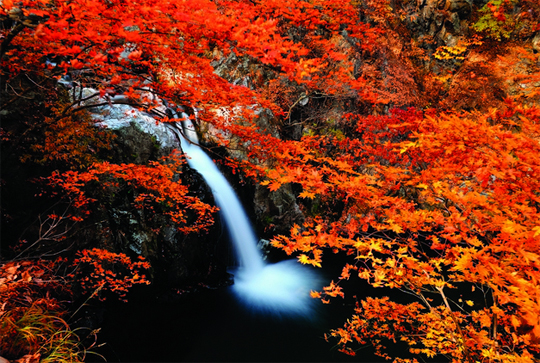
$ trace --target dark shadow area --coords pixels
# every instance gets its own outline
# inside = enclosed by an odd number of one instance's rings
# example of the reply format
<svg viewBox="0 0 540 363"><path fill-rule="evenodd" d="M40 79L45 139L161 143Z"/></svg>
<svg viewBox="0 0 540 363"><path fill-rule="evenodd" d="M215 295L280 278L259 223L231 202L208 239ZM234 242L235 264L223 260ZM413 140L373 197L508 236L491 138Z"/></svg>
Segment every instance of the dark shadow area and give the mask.
<svg viewBox="0 0 540 363"><path fill-rule="evenodd" d="M259 315L246 310L236 301L228 288L220 288L213 290L208 289L187 293L174 299L170 297L160 296L141 290L132 295L128 304L112 303L107 306L101 331L98 340L107 344L97 350L110 362L311 362L352 362L385 361L373 355L368 347L354 358L339 352L323 339L330 329L340 327L352 311L352 307L341 304L337 301L330 305L320 305L318 316L311 319ZM90 355L87 361L101 361L94 356Z"/></svg>

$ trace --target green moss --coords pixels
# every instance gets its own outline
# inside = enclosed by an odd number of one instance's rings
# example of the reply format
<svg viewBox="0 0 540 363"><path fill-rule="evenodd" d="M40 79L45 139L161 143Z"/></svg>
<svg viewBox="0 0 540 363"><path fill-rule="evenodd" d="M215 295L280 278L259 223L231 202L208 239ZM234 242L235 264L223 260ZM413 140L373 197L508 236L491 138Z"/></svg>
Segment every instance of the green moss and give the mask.
<svg viewBox="0 0 540 363"><path fill-rule="evenodd" d="M327 131L328 134L334 136L337 140L341 140L345 139L345 136L341 130L336 128L329 128Z"/></svg>
<svg viewBox="0 0 540 363"><path fill-rule="evenodd" d="M493 39L500 41L503 39L508 39L519 24L515 22L515 17L510 14L505 13L503 7L506 1L502 0L490 0L487 4L482 7L479 11L482 15L478 21L472 26L476 31L481 32ZM501 12L501 15L504 15L504 21L497 17L496 17L493 10L497 12ZM517 4L517 0L511 0L511 4L513 5Z"/></svg>
<svg viewBox="0 0 540 363"><path fill-rule="evenodd" d="M264 216L262 222L264 226L269 226L274 224L274 220L273 217L268 216Z"/></svg>

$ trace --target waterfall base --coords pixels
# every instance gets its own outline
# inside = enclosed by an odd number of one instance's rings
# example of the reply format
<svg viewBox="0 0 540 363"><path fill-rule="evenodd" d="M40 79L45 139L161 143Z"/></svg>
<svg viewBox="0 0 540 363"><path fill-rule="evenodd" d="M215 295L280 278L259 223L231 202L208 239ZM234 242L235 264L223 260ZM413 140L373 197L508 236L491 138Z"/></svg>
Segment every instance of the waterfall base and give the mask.
<svg viewBox="0 0 540 363"><path fill-rule="evenodd" d="M296 260L286 260L278 263L266 265L256 272L250 272L240 269L235 272L235 282L232 288L238 299L252 311L282 316L303 316L308 317L313 315L317 301L309 296L310 290L319 289L321 284L315 272L307 266L300 265Z"/></svg>
<svg viewBox="0 0 540 363"><path fill-rule="evenodd" d="M252 229L247 216L240 202L233 189L213 161L198 145L198 139L193 125L188 115L183 112L180 116L175 112L175 117L183 120L183 133L178 132L178 137L181 143L182 150L187 154L189 165L200 173L213 191L214 197L226 224L229 234L234 245L242 268L235 272L235 283L232 289L242 303L253 311L268 313L285 316L312 316L315 301L309 295L310 290L320 287L315 274L307 266L303 266L294 260L284 261L275 264L265 265L260 251L257 247L257 239ZM189 141L185 139L184 134L188 137Z"/></svg>

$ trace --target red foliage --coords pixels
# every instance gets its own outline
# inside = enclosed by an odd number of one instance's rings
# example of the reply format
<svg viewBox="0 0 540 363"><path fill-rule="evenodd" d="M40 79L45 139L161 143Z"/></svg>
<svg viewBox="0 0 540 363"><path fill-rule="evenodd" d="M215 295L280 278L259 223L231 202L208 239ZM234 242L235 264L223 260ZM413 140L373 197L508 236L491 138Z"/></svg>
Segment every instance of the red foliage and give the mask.
<svg viewBox="0 0 540 363"><path fill-rule="evenodd" d="M338 281L310 295L330 304L330 297L346 297L342 283L357 276L374 287L398 289L416 297L414 304L400 304L384 298L360 300L351 320L331 333L344 353L353 354L351 343L373 343L382 356L383 340L406 342L413 354L450 355L454 361L531 361L540 348L540 290L538 276L540 269L540 194L540 111L537 105L539 72L536 55L527 41L538 31L538 1L487 1L484 19L470 1L465 1L479 32L499 40L467 36L474 32L464 30L460 40L450 29L465 26L458 12L449 13L462 2L360 1L336 0L290 1L131 0L3 1L0 16L16 25L2 29L0 70L8 106L46 81L70 72L78 86L97 88L100 96L123 94L128 103L152 111L159 103L147 94L198 109L199 122L214 126L216 143L245 150L247 158L240 162L247 176L258 176L272 192L291 182L302 188L297 199L325 206L341 205L310 217L303 226L294 226L288 236L275 236L272 244L290 254L299 252L299 262L321 267L324 249L349 255ZM47 179L60 188L84 210L95 197L92 193L130 188L136 191L135 206L167 215L186 233L208 228L213 209L188 194L187 188L174 180L181 164L174 159L162 163L152 162L147 165L97 163L56 172ZM123 295L126 287L143 280L138 269L146 266L105 251L80 251L76 271L88 292L107 287ZM257 80L259 90L233 84L216 73L212 64L233 53L272 75L272 81ZM345 112L324 129L325 120L315 116L318 129L309 120L293 120L293 107L316 100L334 100ZM302 126L303 137L284 141L255 126L256 110L268 108L285 124ZM76 115L91 107L77 98L50 110L51 135L68 135ZM421 39L410 32L420 11L431 12L436 27ZM115 281L114 263L124 273L132 268L138 271ZM58 146L58 140L49 139L38 150L46 152ZM387 112L387 105L418 107ZM452 294L466 291L472 298L453 299ZM67 147L82 156L76 141ZM65 161L67 151L50 156ZM44 61L47 56L58 63L55 67ZM191 209L196 218L189 218L184 208ZM373 115L359 114L358 110L369 110ZM512 34L517 39L502 44ZM470 290L483 291L477 298Z"/></svg>
<svg viewBox="0 0 540 363"><path fill-rule="evenodd" d="M172 157L165 163L152 162L148 165L124 164L118 165L105 162L93 164L86 172L68 171L62 174L55 173L47 179L51 185L58 187L72 199L74 206L88 213L89 203L94 200L86 194L96 193L96 188L111 192L126 187L137 192L133 202L136 208L143 208L152 213L159 212L169 216L181 232L188 233L194 231L204 230L213 223L212 215L217 209L201 202L198 198L188 195L188 187L175 180L175 176L180 170L182 163L178 158ZM196 216L196 220L189 220L185 208L191 209ZM89 190L88 184L93 185Z"/></svg>
<svg viewBox="0 0 540 363"><path fill-rule="evenodd" d="M85 295L97 296L101 300L105 299L103 292L108 291L116 293L122 301L127 301L126 295L130 287L136 284L148 284L150 283L144 271L150 268L150 263L143 261L134 262L124 254L113 253L108 251L95 248L91 250L84 250L77 253L77 257L73 261L71 265L74 270L67 276L80 287Z"/></svg>
<svg viewBox="0 0 540 363"><path fill-rule="evenodd" d="M344 346L353 340L362 343L368 340L379 342L381 338L406 341L414 354L449 354L457 360L477 360L487 357L499 361L510 359L530 361L532 351L539 351L540 315L538 276L540 257L538 194L540 166L540 109L522 107L510 102L505 109L488 113L425 113L396 111L391 116L359 118L359 129L366 133L361 140L345 139L334 145L340 148L332 158L317 155L314 148L324 152L324 141L306 138L295 144L295 153L282 154L279 164L270 171L266 183L272 189L277 189L284 182L300 183L304 190L299 196L307 198L339 198L346 203L339 216L317 217L302 227L292 228L290 237L277 236L272 244L288 252L301 251L300 262L320 266L323 248L341 250L355 257L354 264L345 265L340 280L349 280L352 270L374 287L399 288L419 297L419 304L399 305L383 299L366 299L346 328L332 332ZM491 302L480 301L452 302L447 295L463 283L471 284L489 294ZM312 292L312 296L322 298L344 296L340 285L333 282L321 292ZM389 326L390 311L397 313L402 311ZM437 305L430 296L439 295L441 303Z"/></svg>

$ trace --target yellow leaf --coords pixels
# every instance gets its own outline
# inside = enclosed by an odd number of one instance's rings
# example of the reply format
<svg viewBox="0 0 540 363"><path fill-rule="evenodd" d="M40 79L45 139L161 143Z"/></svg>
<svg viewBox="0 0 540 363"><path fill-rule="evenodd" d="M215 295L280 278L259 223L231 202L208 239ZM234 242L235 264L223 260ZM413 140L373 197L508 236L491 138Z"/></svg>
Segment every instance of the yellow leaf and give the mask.
<svg viewBox="0 0 540 363"><path fill-rule="evenodd" d="M299 257L298 255L298 261L303 264L309 264L310 262L310 261L307 255L303 254L302 253Z"/></svg>
<svg viewBox="0 0 540 363"><path fill-rule="evenodd" d="M502 227L502 231L509 234L515 233L517 228L519 228L519 226L514 222L510 220L506 220L504 223L504 225Z"/></svg>
<svg viewBox="0 0 540 363"><path fill-rule="evenodd" d="M403 146L401 150L400 151L401 154L407 151L409 148L417 146L417 143L415 142L407 142L402 144Z"/></svg>
<svg viewBox="0 0 540 363"><path fill-rule="evenodd" d="M370 276L370 272L368 270L364 269L365 270L359 271L358 276L363 279L369 280Z"/></svg>
<svg viewBox="0 0 540 363"><path fill-rule="evenodd" d="M518 328L521 324L521 323L518 318L514 315L511 315L510 317L511 323L514 328Z"/></svg>
<svg viewBox="0 0 540 363"><path fill-rule="evenodd" d="M403 231L402 227L396 224L392 223L390 226L390 228L393 232L398 233L403 233Z"/></svg>
<svg viewBox="0 0 540 363"><path fill-rule="evenodd" d="M303 192L299 194L299 197L304 198L314 199L315 198L315 194L313 193L311 193L307 191L303 191Z"/></svg>

